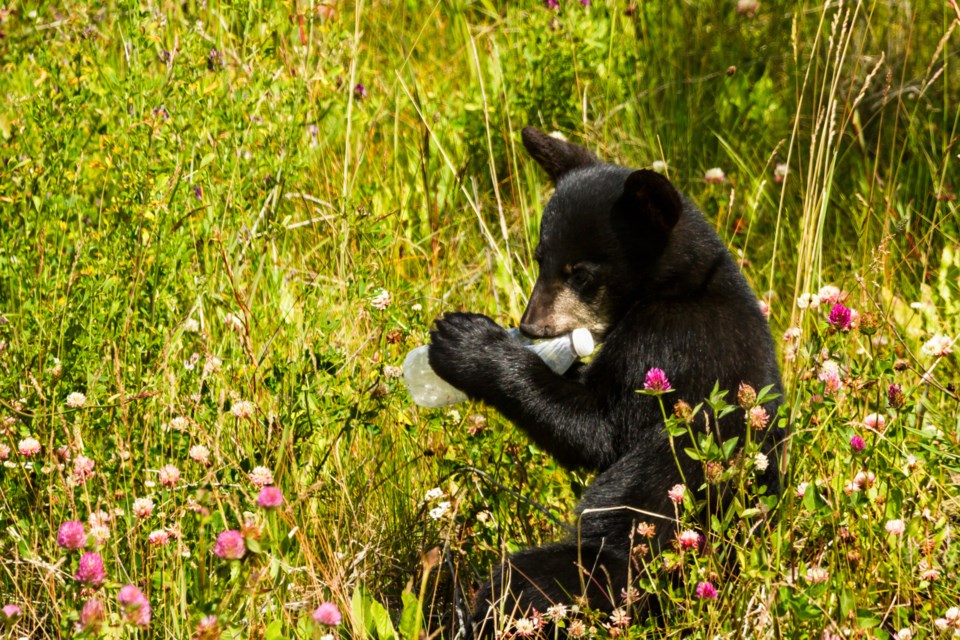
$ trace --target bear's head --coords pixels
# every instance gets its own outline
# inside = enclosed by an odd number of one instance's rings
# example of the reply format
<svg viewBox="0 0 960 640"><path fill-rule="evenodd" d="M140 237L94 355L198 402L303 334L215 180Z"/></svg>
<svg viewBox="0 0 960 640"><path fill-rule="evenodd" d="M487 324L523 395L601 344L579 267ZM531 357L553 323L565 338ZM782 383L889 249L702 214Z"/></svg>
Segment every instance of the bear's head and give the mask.
<svg viewBox="0 0 960 640"><path fill-rule="evenodd" d="M522 130L522 139L529 153L549 174L556 188L543 213L535 256L539 266L539 275L521 321L521 330L530 337L545 338L565 334L579 327L586 327L600 341L641 296L684 210L683 199L667 178L650 170L635 170L604 163L583 147L546 134L532 126Z"/></svg>

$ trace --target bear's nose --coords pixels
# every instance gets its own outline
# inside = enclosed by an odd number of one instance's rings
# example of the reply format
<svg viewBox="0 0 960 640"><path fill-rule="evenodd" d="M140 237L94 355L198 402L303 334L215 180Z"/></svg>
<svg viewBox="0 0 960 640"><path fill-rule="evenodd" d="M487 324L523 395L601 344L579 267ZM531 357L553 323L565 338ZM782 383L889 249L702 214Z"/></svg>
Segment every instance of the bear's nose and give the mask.
<svg viewBox="0 0 960 640"><path fill-rule="evenodd" d="M521 321L520 330L526 336L533 339L537 339L554 337L555 333L554 329L552 325L534 323Z"/></svg>

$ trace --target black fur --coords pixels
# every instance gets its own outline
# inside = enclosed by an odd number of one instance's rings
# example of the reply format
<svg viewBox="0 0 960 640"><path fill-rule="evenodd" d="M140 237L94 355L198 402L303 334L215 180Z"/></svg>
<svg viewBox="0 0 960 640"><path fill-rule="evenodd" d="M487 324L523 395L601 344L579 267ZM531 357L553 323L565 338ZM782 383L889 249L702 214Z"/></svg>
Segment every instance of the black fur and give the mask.
<svg viewBox="0 0 960 640"><path fill-rule="evenodd" d="M528 128L523 131L524 144L556 182L556 191L544 212L537 256L541 270L520 328L537 338L560 334L588 321L603 348L573 375L558 376L489 318L469 313L449 313L438 320L431 335L430 364L440 376L475 398L490 404L527 433L532 440L566 466L600 472L578 506L578 533L574 538L512 555L479 594L475 622L487 620L491 602L522 614L586 594L591 606L609 611L620 603L620 591L627 586L631 528L640 520L655 522L661 546L675 535L668 489L681 482L656 398L636 393L650 368L663 368L676 391L665 399L670 403L683 399L693 405L708 397L715 383L734 394L742 381L759 388L780 383L773 342L756 298L731 257L700 211L659 174L604 164L582 148ZM779 491L776 434L769 434L767 448L770 464L763 480L771 494ZM690 490L703 483L701 464L686 457L679 442L677 448ZM743 434L743 412L736 411L720 422L723 439ZM779 401L765 406L774 417Z"/></svg>

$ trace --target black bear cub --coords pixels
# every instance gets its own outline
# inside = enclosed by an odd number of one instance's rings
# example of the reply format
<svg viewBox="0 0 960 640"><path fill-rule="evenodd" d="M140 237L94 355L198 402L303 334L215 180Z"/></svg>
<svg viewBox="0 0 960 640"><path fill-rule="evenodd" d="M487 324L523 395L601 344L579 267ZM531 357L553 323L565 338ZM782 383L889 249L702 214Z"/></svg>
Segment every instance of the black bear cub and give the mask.
<svg viewBox="0 0 960 640"><path fill-rule="evenodd" d="M576 534L569 539L511 555L478 594L473 627L483 635L490 635L496 611L518 616L585 599L591 607L608 611L620 605L629 580L631 531L638 521L655 522L660 546L675 536L674 509L667 491L681 480L657 398L638 393L650 368L662 368L676 391L665 399L672 403L682 398L693 406L709 396L715 384L735 395L741 382L756 388L781 386L773 341L755 296L725 247L699 210L658 173L603 163L587 150L527 126L521 133L525 147L555 183L555 192L544 210L536 256L540 272L521 322L521 330L530 337L547 339L586 326L603 346L588 363L560 377L489 318L479 314L449 313L438 320L431 334L430 364L443 379L501 412L566 467L599 471L577 509ZM772 426L764 433L769 465L758 481L773 495L779 488L777 430ZM704 483L702 465L683 454L684 442L675 443L688 490L695 491ZM738 435L743 444L744 414L737 410L719 421L722 440ZM765 405L768 415L776 416L778 400Z"/></svg>

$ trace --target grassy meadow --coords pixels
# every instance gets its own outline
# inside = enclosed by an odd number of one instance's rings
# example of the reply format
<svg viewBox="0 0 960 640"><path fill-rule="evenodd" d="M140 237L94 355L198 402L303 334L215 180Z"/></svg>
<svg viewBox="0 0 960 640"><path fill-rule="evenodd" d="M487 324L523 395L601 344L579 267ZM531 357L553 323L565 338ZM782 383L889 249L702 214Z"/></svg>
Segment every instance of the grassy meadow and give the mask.
<svg viewBox="0 0 960 640"><path fill-rule="evenodd" d="M576 638L940 638L960 635L960 391L960 58L960 8L943 0L859 2L570 0L517 2L110 0L101 3L8 1L0 6L0 601L0 632L11 638L445 638L454 598L465 599L504 553L558 538L590 476L562 469L492 410L475 403L428 411L411 404L399 373L406 352L428 340L431 321L446 310L485 312L503 325L516 326L534 280L538 218L552 188L520 143L519 129L530 124L565 135L611 161L664 171L713 221L765 305L781 357L787 411L770 422L786 439L783 498L773 509L743 494L728 512L701 525L690 493L677 507L682 529L703 535L704 545L637 555L641 587L661 602L660 618L567 611L562 626ZM756 463L716 450L702 453L708 472L733 478ZM536 619L505 622L504 637L536 637ZM698 415L718 413L737 401L733 392L705 401Z"/></svg>

